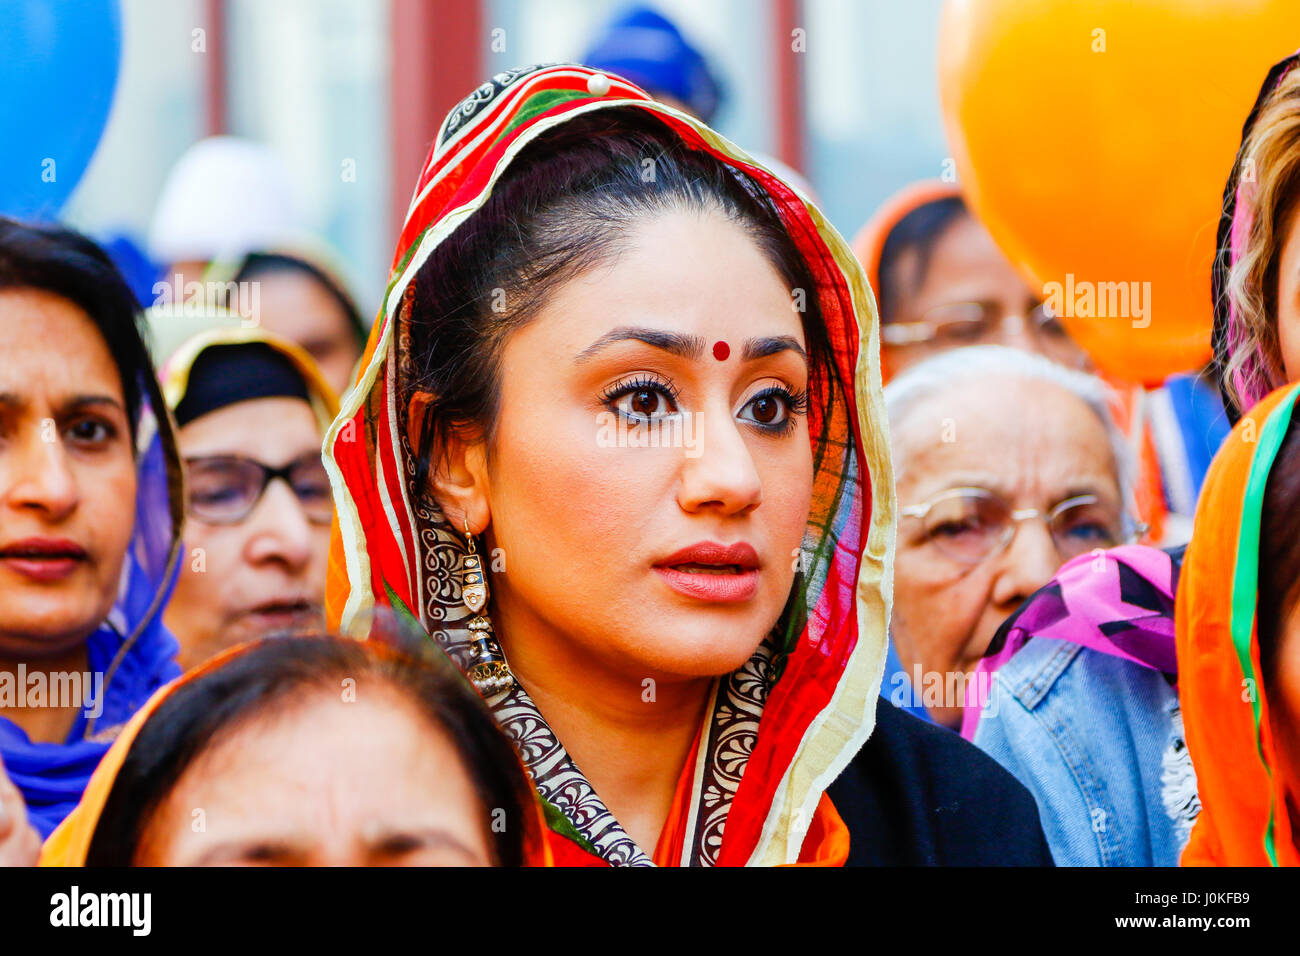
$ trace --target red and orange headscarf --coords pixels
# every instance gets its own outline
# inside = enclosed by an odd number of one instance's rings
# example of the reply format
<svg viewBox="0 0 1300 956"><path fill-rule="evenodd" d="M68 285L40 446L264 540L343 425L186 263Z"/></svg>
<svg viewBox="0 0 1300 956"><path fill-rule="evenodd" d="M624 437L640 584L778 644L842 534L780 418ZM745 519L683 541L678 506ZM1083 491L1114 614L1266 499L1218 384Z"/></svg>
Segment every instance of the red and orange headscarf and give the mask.
<svg viewBox="0 0 1300 956"><path fill-rule="evenodd" d="M846 831L823 793L871 733L885 655L895 508L880 379L878 322L867 278L845 242L816 208L778 177L699 121L653 100L631 83L577 65L553 65L496 74L446 117L421 174L397 246L386 298L373 327L358 381L326 438L326 462L334 483L339 522L331 551L326 613L345 629L377 605L407 608L455 660L469 644L457 570L466 542L439 511L419 505L409 479L411 458L401 386L412 280L437 246L458 228L469 226L496 183L528 143L557 126L596 110L641 110L653 114L690 149L703 151L752 180L767 193L812 273L832 352L836 401L808 416L817 471L804 549L808 570L796 579L803 610L788 633L772 634L746 666L720 679L693 758L683 769L676 802L653 856L626 836L520 685L488 702L518 744L545 805L558 861L569 863L719 865L843 862L847 854ZM772 662L778 654L786 660L778 678Z"/></svg>
<svg viewBox="0 0 1300 956"><path fill-rule="evenodd" d="M1187 744L1196 772L1202 809L1181 860L1183 865L1298 865L1300 860L1285 797L1287 784L1279 772L1263 679L1256 622L1263 499L1268 476L1293 415L1300 384L1273 391L1238 422L1213 461L1199 499L1192 540L1186 553L1177 595L1176 622L1180 694Z"/></svg>

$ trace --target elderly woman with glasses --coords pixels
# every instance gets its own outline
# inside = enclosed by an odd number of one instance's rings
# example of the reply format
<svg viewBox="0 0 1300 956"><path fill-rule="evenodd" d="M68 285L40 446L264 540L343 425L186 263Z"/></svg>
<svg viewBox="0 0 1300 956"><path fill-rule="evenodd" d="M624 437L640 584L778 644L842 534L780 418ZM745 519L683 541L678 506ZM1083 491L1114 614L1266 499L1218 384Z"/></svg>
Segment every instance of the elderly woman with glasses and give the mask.
<svg viewBox="0 0 1300 956"><path fill-rule="evenodd" d="M979 346L943 354L910 368L886 387L900 511L892 634L896 661L884 689L896 705L923 710L936 722L955 729L960 725L967 681L1003 620L1071 558L1121 544L1137 530L1127 506L1127 450L1108 413L1102 383L1036 356L998 346Z"/></svg>
<svg viewBox="0 0 1300 956"><path fill-rule="evenodd" d="M1021 352L990 346L959 350L919 363L886 388L900 504L892 636L897 654L885 690L896 703L924 707L936 722L957 728L1011 772L1032 792L1057 865L1174 865L1198 808L1194 776L1183 740L1173 639L1173 601L1180 556L1131 543L1143 529L1131 516L1128 449L1109 417L1104 387L1095 379Z"/></svg>
<svg viewBox="0 0 1300 956"><path fill-rule="evenodd" d="M209 329L186 340L164 364L161 374L165 399L178 424L178 442L185 469L189 499L183 535L186 552L176 589L164 619L182 645L178 660L186 671L234 644L289 630L315 627L321 624L326 562L333 508L330 486L319 452L324 431L337 409L337 400L312 359L296 345L258 329L223 326ZM154 326L167 319L153 316Z"/></svg>

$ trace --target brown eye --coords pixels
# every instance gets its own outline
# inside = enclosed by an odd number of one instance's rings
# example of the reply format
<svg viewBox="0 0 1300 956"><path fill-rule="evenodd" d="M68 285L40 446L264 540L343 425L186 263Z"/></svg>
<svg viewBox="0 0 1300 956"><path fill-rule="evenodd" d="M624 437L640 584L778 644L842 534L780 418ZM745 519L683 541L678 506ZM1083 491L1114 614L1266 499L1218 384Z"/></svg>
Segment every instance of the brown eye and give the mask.
<svg viewBox="0 0 1300 956"><path fill-rule="evenodd" d="M636 424L659 420L670 416L677 411L675 395L668 386L651 383L636 382L621 386L612 394L604 398L607 406L629 422Z"/></svg>
<svg viewBox="0 0 1300 956"><path fill-rule="evenodd" d="M738 417L771 433L780 433L793 426L793 417L796 412L803 410L799 400L784 388L771 388L753 397L741 410Z"/></svg>
<svg viewBox="0 0 1300 956"><path fill-rule="evenodd" d="M660 397L658 393L649 389L642 389L630 394L630 404L632 412L640 416L651 417L658 408Z"/></svg>
<svg viewBox="0 0 1300 956"><path fill-rule="evenodd" d="M764 424L773 424L781 413L781 405L774 396L763 396L756 400L752 406L754 420Z"/></svg>
<svg viewBox="0 0 1300 956"><path fill-rule="evenodd" d="M82 444L103 444L115 436L116 430L107 423L92 419L84 419L72 424L65 432L72 441Z"/></svg>

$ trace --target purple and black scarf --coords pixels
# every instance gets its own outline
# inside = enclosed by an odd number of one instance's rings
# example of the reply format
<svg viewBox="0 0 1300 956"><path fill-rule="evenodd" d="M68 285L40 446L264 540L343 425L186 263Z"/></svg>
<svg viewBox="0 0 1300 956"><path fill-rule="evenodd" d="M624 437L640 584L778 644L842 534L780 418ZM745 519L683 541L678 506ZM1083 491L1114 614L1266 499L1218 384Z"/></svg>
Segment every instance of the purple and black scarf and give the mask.
<svg viewBox="0 0 1300 956"><path fill-rule="evenodd" d="M1078 556L1062 566L1050 582L1034 594L1000 626L969 687L961 735L973 740L990 682L988 677L1016 654L1031 638L1066 641L1158 671L1172 682L1177 678L1174 619L1175 593L1184 549L1169 552L1141 545L1128 545Z"/></svg>

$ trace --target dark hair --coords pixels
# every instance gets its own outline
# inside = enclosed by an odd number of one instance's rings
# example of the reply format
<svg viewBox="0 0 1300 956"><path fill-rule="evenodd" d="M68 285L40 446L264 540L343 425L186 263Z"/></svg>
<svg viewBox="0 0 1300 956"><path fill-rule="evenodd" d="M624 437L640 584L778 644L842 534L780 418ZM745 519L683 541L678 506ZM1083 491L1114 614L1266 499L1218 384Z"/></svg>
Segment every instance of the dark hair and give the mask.
<svg viewBox="0 0 1300 956"><path fill-rule="evenodd" d="M951 196L929 202L910 211L891 229L882 248L877 272L878 282L877 292L882 321L891 321L898 311L904 298L919 289L926 277L935 245L947 229L956 221L970 214L961 197ZM912 249L917 254L912 275L906 281L898 274L901 259Z"/></svg>
<svg viewBox="0 0 1300 956"><path fill-rule="evenodd" d="M356 680L358 688L367 680L393 690L416 705L430 723L450 737L484 807L483 824L497 866L522 866L534 796L514 748L474 690L450 662L428 651L417 658L381 643L323 635L267 638L214 670L175 689L141 727L117 775L98 822L87 855L86 866L130 866L150 818L194 761L221 737L253 719L294 703L312 691L339 692L344 679ZM504 811L507 825L499 831L488 824L488 809Z"/></svg>
<svg viewBox="0 0 1300 956"><path fill-rule="evenodd" d="M142 399L142 380L152 379L155 373L142 332L136 298L107 254L95 242L76 232L56 226L25 224L0 216L0 289L36 289L55 294L77 306L95 323L118 369L129 421L133 427L138 423Z"/></svg>
<svg viewBox="0 0 1300 956"><path fill-rule="evenodd" d="M811 363L809 397L818 405L830 401L830 349L811 272L765 191L746 176L684 140L642 109L610 108L571 120L538 137L519 153L482 208L437 247L420 269L410 289L412 376L404 384L403 409L416 389L430 392L436 399L426 407L417 453L415 487L425 495L432 456L455 428L470 428L490 439L497 416L500 356L507 337L531 319L559 286L618 254L632 224L640 218L674 210L716 210L744 228L791 289L806 289L803 325Z"/></svg>
<svg viewBox="0 0 1300 956"><path fill-rule="evenodd" d="M1262 674L1266 689L1271 685L1282 643L1282 633L1286 620L1300 598L1300 422L1293 416L1277 453L1266 484L1262 508L1260 536L1257 626Z"/></svg>
<svg viewBox="0 0 1300 956"><path fill-rule="evenodd" d="M283 253L254 252L247 255L233 279L234 282L250 281L260 276L281 273L294 273L308 277L323 287L343 312L360 348L364 348L368 334L357 305L337 281L320 268L309 261Z"/></svg>

